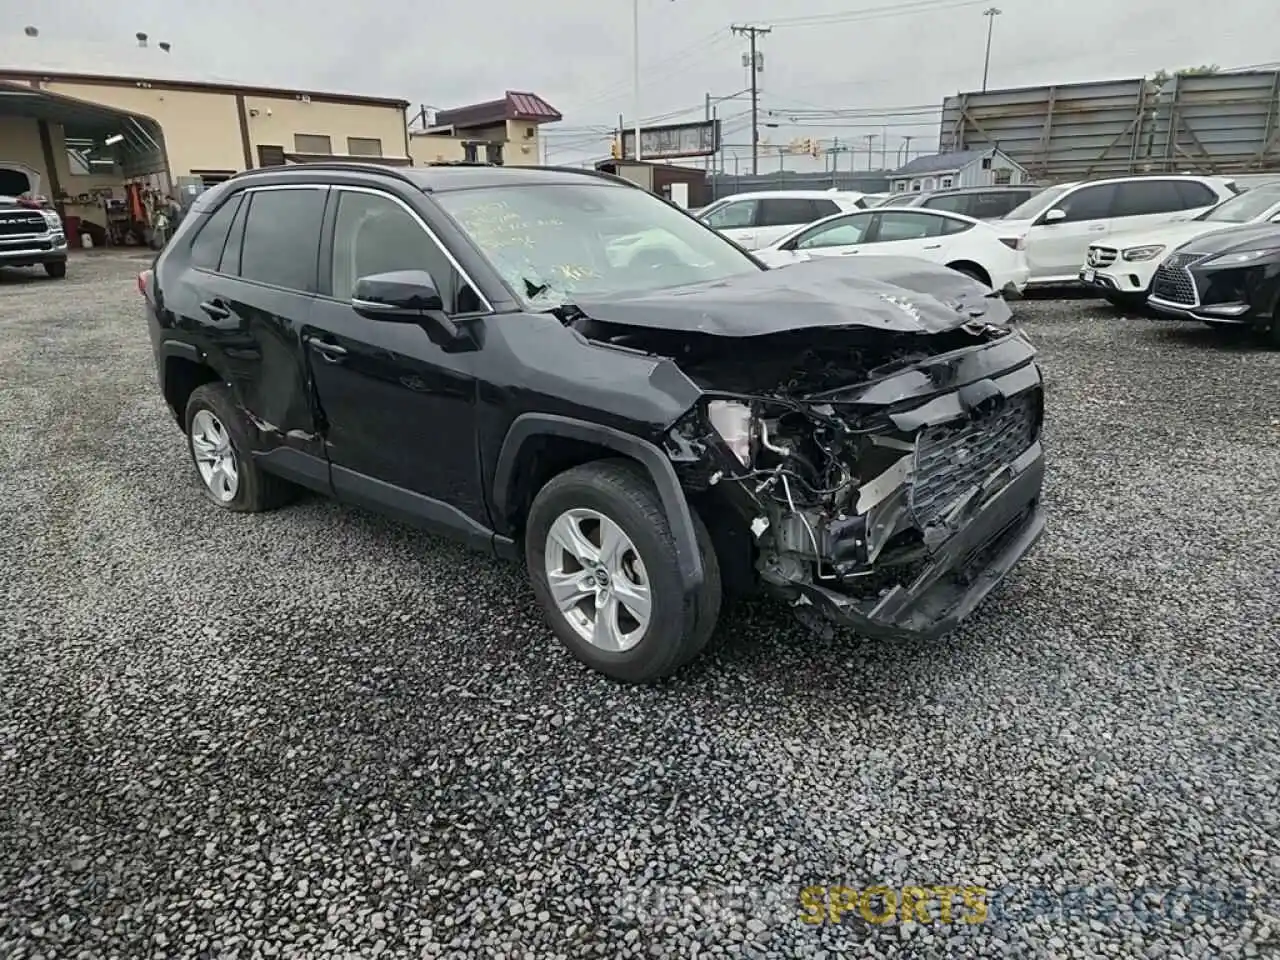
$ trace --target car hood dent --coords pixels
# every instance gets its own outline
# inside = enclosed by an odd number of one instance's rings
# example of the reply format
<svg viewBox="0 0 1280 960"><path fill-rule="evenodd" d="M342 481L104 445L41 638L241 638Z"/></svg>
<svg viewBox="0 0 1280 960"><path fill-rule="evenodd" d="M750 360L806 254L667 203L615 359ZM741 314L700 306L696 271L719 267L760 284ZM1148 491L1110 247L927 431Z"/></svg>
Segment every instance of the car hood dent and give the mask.
<svg viewBox="0 0 1280 960"><path fill-rule="evenodd" d="M825 258L798 262L783 269L764 270L724 280L625 296L575 299L574 306L591 319L606 323L726 337L751 337L809 328L863 328L895 333L937 333L951 330L977 319L996 324L1008 323L1010 311L1004 300L974 281L946 268L911 258L879 256L858 260Z"/></svg>

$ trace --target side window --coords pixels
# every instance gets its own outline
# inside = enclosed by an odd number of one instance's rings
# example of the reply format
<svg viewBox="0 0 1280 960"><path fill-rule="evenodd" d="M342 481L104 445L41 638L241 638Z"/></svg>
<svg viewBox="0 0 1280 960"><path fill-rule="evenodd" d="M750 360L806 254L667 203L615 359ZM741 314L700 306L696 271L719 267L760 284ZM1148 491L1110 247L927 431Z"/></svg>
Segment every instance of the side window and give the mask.
<svg viewBox="0 0 1280 960"><path fill-rule="evenodd" d="M869 214L856 214L823 225L801 235L796 245L796 249L818 249L828 247L852 245L862 242L873 215Z"/></svg>
<svg viewBox="0 0 1280 960"><path fill-rule="evenodd" d="M755 225L755 219L757 200L742 200L729 203L708 215L704 222L709 226L716 230L749 227Z"/></svg>
<svg viewBox="0 0 1280 960"><path fill-rule="evenodd" d="M267 190L252 191L242 244L240 277L305 293L316 293L318 249L326 196L326 190L311 188Z"/></svg>
<svg viewBox="0 0 1280 960"><path fill-rule="evenodd" d="M924 208L959 213L968 213L967 209L971 195L965 194L942 194L927 198L919 205Z"/></svg>
<svg viewBox="0 0 1280 960"><path fill-rule="evenodd" d="M905 212L887 212L879 215L880 222L875 242L885 242L920 239L941 236L946 218L903 211Z"/></svg>
<svg viewBox="0 0 1280 960"><path fill-rule="evenodd" d="M825 199L816 199L811 201L812 207L812 219L815 220L839 213L841 209L839 205L834 201Z"/></svg>
<svg viewBox="0 0 1280 960"><path fill-rule="evenodd" d="M760 225L768 227L773 226L791 226L809 223L816 219L813 202L806 198L779 197L763 199L761 203Z"/></svg>
<svg viewBox="0 0 1280 960"><path fill-rule="evenodd" d="M229 275L240 275L241 255L245 225L249 209L251 205L249 197L246 195L237 212L231 226L218 268L218 272Z"/></svg>
<svg viewBox="0 0 1280 960"><path fill-rule="evenodd" d="M1194 181L1176 181L1176 186L1182 202L1180 209L1187 209L1215 205L1220 202L1217 194L1204 184Z"/></svg>
<svg viewBox="0 0 1280 960"><path fill-rule="evenodd" d="M240 194L231 198L211 214L199 229L192 242L190 250L190 262L192 266L204 269L217 271L231 227L245 195Z"/></svg>
<svg viewBox="0 0 1280 960"><path fill-rule="evenodd" d="M1177 211L1184 208L1177 181L1155 179L1126 182L1118 185L1112 215L1118 217L1150 215Z"/></svg>
<svg viewBox="0 0 1280 960"><path fill-rule="evenodd" d="M972 201L970 210L964 212L978 219L997 219L1003 217L1021 203L1029 198L1030 194L1021 191L1009 190L976 193L970 196Z"/></svg>
<svg viewBox="0 0 1280 960"><path fill-rule="evenodd" d="M1062 209L1066 214L1066 222L1074 222L1111 217L1112 201L1115 191L1114 183L1080 187L1057 203L1052 209Z"/></svg>
<svg viewBox="0 0 1280 960"><path fill-rule="evenodd" d="M944 235L953 235L965 232L973 228L974 224L951 218L939 218L944 222L942 227Z"/></svg>
<svg viewBox="0 0 1280 960"><path fill-rule="evenodd" d="M348 190L337 190L338 204L334 227L333 256L331 266L331 296L344 301L350 298L356 281L361 277L382 273L416 269L427 271L435 281L448 313L473 312L483 309L480 300L470 288L464 285L442 250L416 219L398 203L388 196Z"/></svg>

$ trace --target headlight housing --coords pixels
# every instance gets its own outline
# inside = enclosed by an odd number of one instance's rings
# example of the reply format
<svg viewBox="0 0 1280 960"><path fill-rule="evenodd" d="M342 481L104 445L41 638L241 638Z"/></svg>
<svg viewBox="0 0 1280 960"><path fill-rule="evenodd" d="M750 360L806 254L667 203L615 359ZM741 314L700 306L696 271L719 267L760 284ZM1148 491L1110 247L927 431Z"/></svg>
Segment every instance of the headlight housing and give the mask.
<svg viewBox="0 0 1280 960"><path fill-rule="evenodd" d="M1122 254L1123 259L1130 262L1147 261L1153 259L1166 249L1164 245L1144 245L1125 249Z"/></svg>
<svg viewBox="0 0 1280 960"><path fill-rule="evenodd" d="M753 413L750 407L737 401L712 400L707 406L708 418L712 427L743 466L749 466L751 461L751 445L754 423Z"/></svg>
<svg viewBox="0 0 1280 960"><path fill-rule="evenodd" d="M1224 254L1210 258L1205 265L1244 265L1269 256L1280 254L1280 249L1272 248L1268 249L1259 249Z"/></svg>

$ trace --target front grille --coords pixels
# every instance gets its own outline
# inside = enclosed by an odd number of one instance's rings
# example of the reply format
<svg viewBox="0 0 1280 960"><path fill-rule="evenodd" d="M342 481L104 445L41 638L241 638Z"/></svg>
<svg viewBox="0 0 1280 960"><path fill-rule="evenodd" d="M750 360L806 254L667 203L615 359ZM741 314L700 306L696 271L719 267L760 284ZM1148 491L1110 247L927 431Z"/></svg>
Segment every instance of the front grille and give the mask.
<svg viewBox="0 0 1280 960"><path fill-rule="evenodd" d="M37 212L29 211L22 211L14 213L0 213L0 236L10 236L45 233L48 229L44 217Z"/></svg>
<svg viewBox="0 0 1280 960"><path fill-rule="evenodd" d="M1112 248L1097 246L1091 246L1088 251L1088 256L1087 261L1089 266L1094 267L1104 267L1113 264L1116 260L1118 255L1118 251Z"/></svg>
<svg viewBox="0 0 1280 960"><path fill-rule="evenodd" d="M1198 297L1195 285L1187 266L1202 259L1201 255L1181 253L1175 253L1162 262L1153 276L1151 291L1153 295L1172 303L1189 306L1198 305Z"/></svg>
<svg viewBox="0 0 1280 960"><path fill-rule="evenodd" d="M983 417L923 428L917 436L913 479L911 484L910 501L916 524L923 528L937 522L955 502L972 487L985 481L992 473L1015 460L1034 442L1037 416L1036 390L1028 390L1011 398L1001 407Z"/></svg>

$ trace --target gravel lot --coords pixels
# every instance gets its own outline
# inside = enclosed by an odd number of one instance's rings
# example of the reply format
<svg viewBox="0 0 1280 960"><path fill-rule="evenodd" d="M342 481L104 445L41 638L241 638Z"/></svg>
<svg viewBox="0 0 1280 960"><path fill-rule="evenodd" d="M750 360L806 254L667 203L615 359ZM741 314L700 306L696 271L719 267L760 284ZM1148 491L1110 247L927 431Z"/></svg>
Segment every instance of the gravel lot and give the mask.
<svg viewBox="0 0 1280 960"><path fill-rule="evenodd" d="M1037 301L1018 308L1048 371L1051 533L966 629L940 642L914 644L812 639L767 605L728 615L716 653L661 688L621 689L579 667L552 644L518 570L319 498L264 517L225 516L207 504L159 396L132 278L142 261L99 254L74 260L65 283L9 272L0 277L0 957L10 958L269 957L1050 957L1267 956L1280 949L1280 355L1194 327L1120 316L1091 300ZM985 886L988 919L930 923L800 922L800 887Z"/></svg>

